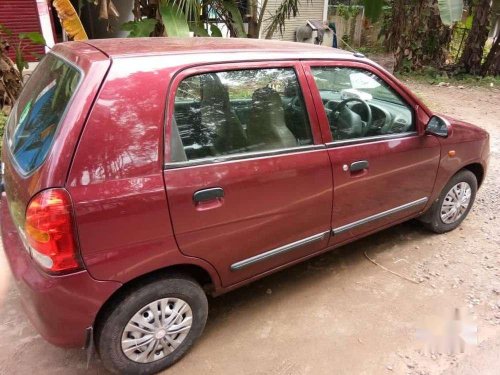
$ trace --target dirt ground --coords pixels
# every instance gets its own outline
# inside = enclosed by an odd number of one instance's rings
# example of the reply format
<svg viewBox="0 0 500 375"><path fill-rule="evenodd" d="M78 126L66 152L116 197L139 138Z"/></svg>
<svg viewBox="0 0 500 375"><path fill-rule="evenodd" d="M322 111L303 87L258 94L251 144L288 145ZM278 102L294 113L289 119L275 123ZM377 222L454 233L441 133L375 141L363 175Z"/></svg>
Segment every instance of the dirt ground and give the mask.
<svg viewBox="0 0 500 375"><path fill-rule="evenodd" d="M205 333L192 351L165 374L280 374L284 375L323 374L500 374L500 368L500 138L500 88L473 88L441 87L409 82L409 86L432 108L480 125L491 133L491 160L487 178L478 194L473 210L459 229L444 235L430 234L414 221L402 224L278 273L238 290L210 301L209 317ZM85 353L80 350L63 350L46 343L35 331L25 317L15 288L9 284L4 299L0 298L0 374L106 374L99 361L94 360L87 371ZM456 314L456 308L460 314L461 323L468 341L478 345L466 345L464 354L457 349L451 354L453 341L447 340L432 351L426 333L438 334ZM370 262L365 256L365 252L378 263L415 281L414 283L390 273ZM10 279L2 250L0 259L1 275Z"/></svg>

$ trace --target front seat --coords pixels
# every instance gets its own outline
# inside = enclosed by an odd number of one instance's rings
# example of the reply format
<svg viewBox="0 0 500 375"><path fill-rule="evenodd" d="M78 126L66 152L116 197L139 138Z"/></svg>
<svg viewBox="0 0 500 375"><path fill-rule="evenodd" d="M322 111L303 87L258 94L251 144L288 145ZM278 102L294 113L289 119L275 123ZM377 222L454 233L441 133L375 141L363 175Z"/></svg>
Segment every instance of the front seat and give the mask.
<svg viewBox="0 0 500 375"><path fill-rule="evenodd" d="M247 143L244 130L237 116L233 111L229 99L229 94L227 88L222 83L216 74L205 74L200 77L201 89L201 100L200 105L201 121L202 125L210 136L215 155L224 155L230 153L242 152L246 149Z"/></svg>
<svg viewBox="0 0 500 375"><path fill-rule="evenodd" d="M255 91L252 96L252 110L247 130L247 136L249 147L253 150L263 150L294 147L297 146L297 140L293 134L286 125L284 111L280 95L273 88L265 87Z"/></svg>

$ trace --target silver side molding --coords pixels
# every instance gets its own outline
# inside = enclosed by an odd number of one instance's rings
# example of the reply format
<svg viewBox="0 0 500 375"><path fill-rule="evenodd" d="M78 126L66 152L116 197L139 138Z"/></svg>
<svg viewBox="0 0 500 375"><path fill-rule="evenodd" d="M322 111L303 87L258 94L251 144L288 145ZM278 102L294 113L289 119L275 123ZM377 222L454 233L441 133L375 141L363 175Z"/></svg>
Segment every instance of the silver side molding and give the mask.
<svg viewBox="0 0 500 375"><path fill-rule="evenodd" d="M300 240L265 252L243 260L235 263L230 266L231 271L237 271L259 262L263 261L275 256L280 255L299 248L308 244L323 240L330 234L330 231L326 231ZM357 227L379 219L413 207L425 204L429 199L425 197L420 199L365 218L331 230L332 234L335 235L345 232Z"/></svg>
<svg viewBox="0 0 500 375"><path fill-rule="evenodd" d="M417 206L425 204L429 199L425 197L412 202L410 202L405 204L379 213L362 219L339 227L332 229L332 234L337 235L366 224L371 222L382 218L408 209Z"/></svg>
<svg viewBox="0 0 500 375"><path fill-rule="evenodd" d="M268 251L232 264L230 268L232 272L233 271L240 270L254 264L268 259L275 256L283 254L301 247L314 242L320 241L326 238L331 232L327 231L300 240L277 248Z"/></svg>

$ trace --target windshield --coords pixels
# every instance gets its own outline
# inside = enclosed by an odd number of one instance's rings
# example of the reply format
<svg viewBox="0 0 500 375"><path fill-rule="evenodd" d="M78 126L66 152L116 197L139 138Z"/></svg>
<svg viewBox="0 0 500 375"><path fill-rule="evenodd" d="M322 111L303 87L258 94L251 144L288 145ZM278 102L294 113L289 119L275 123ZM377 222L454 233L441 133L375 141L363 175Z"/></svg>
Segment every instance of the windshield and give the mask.
<svg viewBox="0 0 500 375"><path fill-rule="evenodd" d="M370 100L372 99L385 101L400 105L405 105L397 94L392 91L379 77L369 71L353 68L337 67L339 68L317 67L315 74L316 82L320 91L332 91L340 93L347 92L356 92L363 100ZM369 94L369 99L365 99L361 93Z"/></svg>
<svg viewBox="0 0 500 375"><path fill-rule="evenodd" d="M24 173L30 173L41 165L45 159L52 145L52 141L58 127L79 82L80 72L63 60L49 53L41 62L24 88L19 99L13 109L8 121L6 133L7 143L15 161Z"/></svg>

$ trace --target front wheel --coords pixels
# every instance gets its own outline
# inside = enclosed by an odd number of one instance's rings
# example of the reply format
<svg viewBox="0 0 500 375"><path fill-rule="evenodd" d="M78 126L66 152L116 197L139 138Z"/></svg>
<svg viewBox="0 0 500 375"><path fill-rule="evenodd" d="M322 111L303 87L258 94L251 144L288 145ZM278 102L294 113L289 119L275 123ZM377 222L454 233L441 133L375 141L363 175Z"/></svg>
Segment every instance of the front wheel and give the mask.
<svg viewBox="0 0 500 375"><path fill-rule="evenodd" d="M208 305L206 296L201 287L192 279L181 276L174 276L153 281L129 290L119 301L107 310L96 328L96 348L105 367L112 372L123 374L153 374L169 367L182 357L192 346L203 330L206 322L208 311Z"/></svg>
<svg viewBox="0 0 500 375"><path fill-rule="evenodd" d="M461 170L451 178L447 185L443 189L438 199L423 216L421 220L427 228L437 233L444 233L452 230L459 226L468 214L474 202L477 190L477 180L475 175L469 170Z"/></svg>

